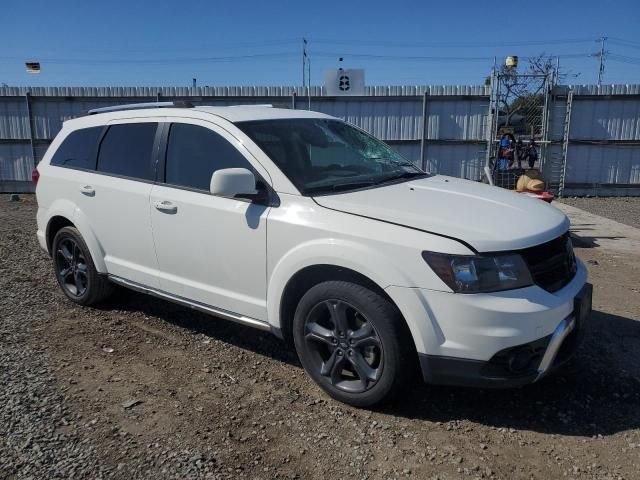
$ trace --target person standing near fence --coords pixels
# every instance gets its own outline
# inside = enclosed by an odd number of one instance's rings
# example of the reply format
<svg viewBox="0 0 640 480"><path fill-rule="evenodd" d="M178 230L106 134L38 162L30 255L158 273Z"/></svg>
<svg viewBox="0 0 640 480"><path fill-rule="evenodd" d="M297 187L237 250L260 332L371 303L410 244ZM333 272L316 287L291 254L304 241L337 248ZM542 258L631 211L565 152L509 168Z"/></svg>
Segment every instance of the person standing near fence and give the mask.
<svg viewBox="0 0 640 480"><path fill-rule="evenodd" d="M532 138L530 141L528 147L527 145L526 155L528 163L530 169L534 168L535 163L538 159L538 153L536 144L534 139Z"/></svg>
<svg viewBox="0 0 640 480"><path fill-rule="evenodd" d="M515 149L515 156L518 169L522 168L522 161L525 157L526 153L526 150L523 142L521 138L520 137L517 141Z"/></svg>
<svg viewBox="0 0 640 480"><path fill-rule="evenodd" d="M498 154L498 170L505 170L513 164L514 148L513 142L510 137L510 135L505 133L500 140L500 144Z"/></svg>

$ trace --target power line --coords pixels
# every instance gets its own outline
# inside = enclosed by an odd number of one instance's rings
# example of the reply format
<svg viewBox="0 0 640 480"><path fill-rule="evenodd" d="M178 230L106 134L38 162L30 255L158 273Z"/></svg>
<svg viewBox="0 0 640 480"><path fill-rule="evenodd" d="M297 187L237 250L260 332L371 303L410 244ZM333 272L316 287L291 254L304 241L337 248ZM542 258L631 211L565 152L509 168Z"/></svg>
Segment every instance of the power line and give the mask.
<svg viewBox="0 0 640 480"><path fill-rule="evenodd" d="M230 62L267 58L283 58L297 56L296 52L283 52L248 54L241 55L175 58L150 58L146 57L130 59L67 58L49 57L38 57L42 63L57 64L90 64L94 65L105 64L178 64L201 63ZM374 54L359 52L336 52L318 51L313 54L322 57L346 57L363 58L375 60L404 60L454 62L477 61L490 61L494 57L484 56L432 56L410 55ZM599 53L571 53L555 55L549 55L550 57L573 58L586 58L600 55ZM8 56L0 56L1 60L23 61L26 57ZM309 51L306 44L303 48L303 58L309 59ZM526 60L537 56L521 56L521 58Z"/></svg>
<svg viewBox="0 0 640 480"><path fill-rule="evenodd" d="M608 37L610 42L614 44L617 44L623 46L640 49L640 43L635 42L626 40L616 37Z"/></svg>
<svg viewBox="0 0 640 480"><path fill-rule="evenodd" d="M582 38L540 40L518 41L511 42L507 41L465 43L466 42L400 42L373 40L348 40L312 38L311 41L320 44L329 44L343 46L414 47L418 48L427 47L450 48L473 48L535 46L588 43L600 42L602 37L586 37ZM299 44L299 38L280 39L268 40L257 42L218 42L214 44L202 44L190 46L189 51L210 51L214 49L233 49L256 48L274 46ZM184 51L184 48L159 47L153 46L127 47L127 53L149 53L180 51ZM121 49L72 48L64 50L68 52L101 53L122 53ZM627 40L617 37L607 37L607 41L616 44L633 48L640 48L640 43ZM47 51L46 47L39 51ZM1 57L10 59L13 57ZM59 51L59 47L54 50Z"/></svg>
<svg viewBox="0 0 640 480"><path fill-rule="evenodd" d="M590 43L598 39L591 37L584 38L564 39L542 40L536 40L512 42L496 41L498 42L475 42L471 43L463 42L400 42L372 40L355 40L333 39L310 38L310 41L320 44L347 45L390 47L427 47L450 48L496 47L510 47L525 46L548 45Z"/></svg>
<svg viewBox="0 0 640 480"><path fill-rule="evenodd" d="M416 47L429 45L444 48L459 48L501 46L528 46L595 42L593 38L557 39L553 40L535 40L516 42L490 42L473 44L449 42L415 43L401 42L387 42L360 40L353 41L320 39L315 39L316 43L357 48L354 52L320 50L316 52L309 47L312 43L306 37L303 41L303 86L310 80L310 53L320 58L331 58L348 57L374 62L388 62L403 61L409 63L432 62L436 63L465 62L491 62L494 56L454 55L420 55L373 53L367 53L367 46L383 45L389 47L411 46ZM166 58L154 57L154 55L142 55L138 58L114 58L102 59L95 57L70 58L66 57L43 57L39 59L42 63L56 65L91 65L104 66L121 64L128 65L144 64L149 65L232 63L259 61L271 59L286 59L299 57L301 51L297 49L277 52L215 56L180 57L179 55ZM602 36L598 39L600 46L599 52L574 52L550 55L545 57L568 59L573 58L599 58L598 85L603 81L606 59L630 65L640 65L640 58L626 55L614 54L606 50L606 42L610 41L617 45L640 48L640 44L619 38ZM233 46L239 48L265 47L291 43L291 40L275 40L260 43L248 42L244 44L234 43ZM0 60L13 60L23 62L27 58L23 56L0 56ZM538 57L520 55L521 59L526 60ZM156 47L153 53L161 53ZM358 51L357 46L364 47Z"/></svg>
<svg viewBox="0 0 640 480"><path fill-rule="evenodd" d="M478 61L491 61L494 57L474 56L431 56L409 55L400 55L372 54L356 52L329 52L322 51L318 52L314 52L314 55L324 57L345 57L364 58L374 60L405 60L428 61L455 62ZM549 55L549 57L556 58L586 58L593 57L594 53L585 52L583 53L573 53L553 55ZM520 58L526 60L538 57L533 55L531 56L520 56Z"/></svg>
<svg viewBox="0 0 640 480"><path fill-rule="evenodd" d="M300 55L292 51L290 52L282 52L251 54L243 55L175 58L150 58L146 57L134 59L107 59L85 58L68 58L46 57L40 58L40 63L57 64L98 65L131 64L142 64L149 65L211 63L229 63L245 61L254 61L264 59L291 58ZM372 54L360 52L335 52L319 51L312 53L318 57L332 58L345 57L360 58L375 61L409 61L432 62L486 62L491 61L493 57L477 56L433 56L411 55ZM589 58L600 54L586 53L570 53L558 55L550 55L550 57L573 58ZM310 58L308 48L303 47L303 67L307 66ZM25 57L0 56L1 60L8 60L23 61ZM520 58L527 60L537 56L521 56ZM303 74L307 73L304 69Z"/></svg>
<svg viewBox="0 0 640 480"><path fill-rule="evenodd" d="M372 54L352 52L314 52L314 56L329 57L344 57L365 58L375 60L411 60L434 61L489 61L494 57L473 57L469 56L463 57L441 56L422 56L400 55L392 55Z"/></svg>
<svg viewBox="0 0 640 480"><path fill-rule="evenodd" d="M640 57L633 57L621 55L614 54L610 54L608 59L615 61L632 65L640 65Z"/></svg>
<svg viewBox="0 0 640 480"><path fill-rule="evenodd" d="M299 39L292 38L290 39L279 39L250 42L236 42L196 43L187 47L188 51L195 51L230 50L247 49L287 45L293 46L299 43ZM136 53L181 52L185 52L185 47L165 46L148 46L142 45L138 46L134 45L126 47L127 53ZM64 52L73 53L95 54L110 53L122 54L123 48L64 48ZM37 52L59 52L62 48L58 46L45 46L37 48Z"/></svg>
<svg viewBox="0 0 640 480"><path fill-rule="evenodd" d="M414 47L418 48L427 47L450 48L499 47L507 47L582 44L591 43L595 41L599 42L601 37L592 37L511 41L475 42L420 42L398 41L330 39L307 37L309 41L319 44L390 47ZM300 38L283 38L278 39L258 41L201 43L189 46L189 51L210 51L214 49L238 49L299 44ZM138 53L184 51L184 48L167 46L160 47L156 45L142 45L136 46L135 44L127 47L127 52ZM97 53L121 53L122 49L70 48L64 48L68 52ZM607 39L612 43L635 48L640 48L640 43L613 36ZM59 47L46 48L46 46L39 51L60 51Z"/></svg>
<svg viewBox="0 0 640 480"><path fill-rule="evenodd" d="M281 58L297 56L298 54L294 52L281 52L277 53L270 53L230 56L208 57L178 58L152 59L147 58L131 59L86 59L44 58L40 59L40 63L59 64L86 64L90 65L113 64L180 64L203 63L228 62L274 58ZM24 60L24 57L6 57L2 56L0 59L7 60Z"/></svg>
<svg viewBox="0 0 640 480"><path fill-rule="evenodd" d="M640 57L633 57L622 55L612 54L609 56L613 59L616 59L632 63L637 62L635 63L640 63Z"/></svg>

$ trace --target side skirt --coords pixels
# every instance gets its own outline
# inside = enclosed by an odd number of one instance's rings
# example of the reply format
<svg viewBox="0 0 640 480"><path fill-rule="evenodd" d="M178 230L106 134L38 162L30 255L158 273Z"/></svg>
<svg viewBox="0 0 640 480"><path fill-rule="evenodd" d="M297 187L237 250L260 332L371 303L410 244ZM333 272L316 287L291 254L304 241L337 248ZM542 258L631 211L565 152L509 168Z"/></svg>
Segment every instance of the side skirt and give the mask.
<svg viewBox="0 0 640 480"><path fill-rule="evenodd" d="M261 330L268 331L277 334L269 323L222 309L216 308L159 290L154 289L113 275L108 275L108 279L112 282L129 289L154 296L214 316L233 321L237 323L250 326Z"/></svg>

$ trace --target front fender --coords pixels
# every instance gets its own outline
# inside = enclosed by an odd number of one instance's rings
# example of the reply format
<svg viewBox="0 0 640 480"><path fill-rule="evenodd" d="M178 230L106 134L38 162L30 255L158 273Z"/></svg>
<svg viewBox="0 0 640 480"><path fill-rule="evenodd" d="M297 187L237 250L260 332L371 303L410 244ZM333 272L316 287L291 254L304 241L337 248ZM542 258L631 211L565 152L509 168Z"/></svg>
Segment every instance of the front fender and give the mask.
<svg viewBox="0 0 640 480"><path fill-rule="evenodd" d="M378 252L362 244L348 240L326 239L318 239L300 244L278 259L271 271L268 283L267 299L268 321L274 328L281 328L280 321L280 309L281 299L288 281L298 272L307 267L318 265L331 265L353 270L365 276L375 283L382 289L394 284L404 284L409 281L405 274L386 258Z"/></svg>

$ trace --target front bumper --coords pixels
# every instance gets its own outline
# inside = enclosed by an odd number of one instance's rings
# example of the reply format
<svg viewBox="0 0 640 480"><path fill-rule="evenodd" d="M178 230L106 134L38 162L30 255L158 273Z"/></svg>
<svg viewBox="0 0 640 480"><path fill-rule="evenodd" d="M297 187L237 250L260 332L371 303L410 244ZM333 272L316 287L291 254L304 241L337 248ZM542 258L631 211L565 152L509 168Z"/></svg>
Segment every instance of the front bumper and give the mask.
<svg viewBox="0 0 640 480"><path fill-rule="evenodd" d="M507 388L521 386L535 382L568 361L581 343L588 328L588 320L591 308L592 285L586 284L576 298L574 312L560 322L551 335L529 343L508 348L495 354L489 361L483 361L419 354L420 364L425 382L437 384L489 388Z"/></svg>
<svg viewBox="0 0 640 480"><path fill-rule="evenodd" d="M572 339L582 335L583 329L576 329L571 320L575 314L575 300L586 286L587 272L585 265L578 260L576 276L564 287L556 292L549 292L537 286L503 292L465 295L415 288L389 287L385 289L401 311L409 326L418 352L425 380L434 383L486 386L516 386L536 381L568 358L564 353L551 355L555 351L562 352L574 349L578 342ZM513 352L528 352L533 358L528 363L528 370L504 368L508 362L521 363L521 359L511 359Z"/></svg>

